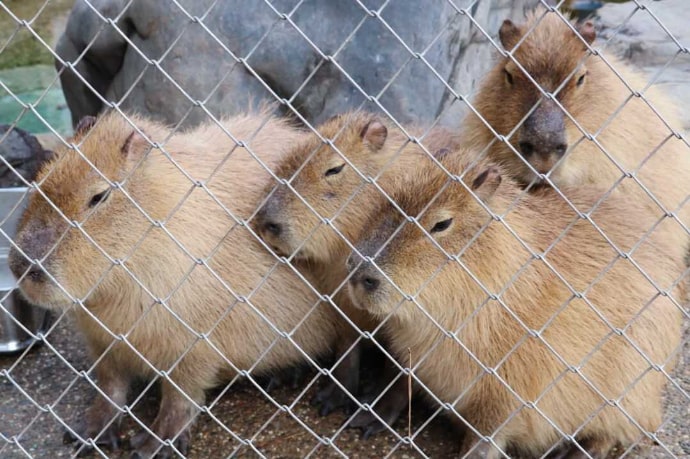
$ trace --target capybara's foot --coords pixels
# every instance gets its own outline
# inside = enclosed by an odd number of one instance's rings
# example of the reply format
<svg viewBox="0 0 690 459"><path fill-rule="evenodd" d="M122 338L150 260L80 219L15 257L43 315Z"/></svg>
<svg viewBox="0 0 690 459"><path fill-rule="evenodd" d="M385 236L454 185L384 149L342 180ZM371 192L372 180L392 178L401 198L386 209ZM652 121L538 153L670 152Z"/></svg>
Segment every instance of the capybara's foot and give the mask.
<svg viewBox="0 0 690 459"><path fill-rule="evenodd" d="M308 368L302 365L298 365L285 371L271 375L265 379L261 385L267 393L269 393L282 386L286 386L293 390L295 390L302 387L308 373Z"/></svg>
<svg viewBox="0 0 690 459"><path fill-rule="evenodd" d="M319 413L321 416L325 416L341 408L347 413L349 414L353 413L356 408L355 404L351 399L334 381L330 381L325 387L318 391L311 401L312 406L320 406Z"/></svg>
<svg viewBox="0 0 690 459"><path fill-rule="evenodd" d="M336 380L329 379L323 388L319 390L310 403L314 406L320 406L319 414L324 417L336 410L341 408L348 414L353 414L357 406L348 393L355 397L357 396L359 389L359 364L361 349L361 345L357 345L355 348L349 351L333 371L331 375ZM335 380L339 381L344 389L343 390Z"/></svg>
<svg viewBox="0 0 690 459"><path fill-rule="evenodd" d="M410 395L409 381L405 378L399 377L395 382L381 397L373 406L373 410L377 413L378 417L370 411L362 411L353 418L348 425L348 427L362 429L362 438L366 440L370 437L382 431L386 430L387 426L392 426L408 406ZM369 402L369 403L378 397L378 392ZM383 419L383 424L379 419Z"/></svg>
<svg viewBox="0 0 690 459"><path fill-rule="evenodd" d="M583 459L587 458L598 459L603 459L607 457L610 450L615 446L615 442L603 439L586 438L588 439L578 440L578 443L565 442L554 451L547 456L547 459Z"/></svg>
<svg viewBox="0 0 690 459"><path fill-rule="evenodd" d="M158 459L168 459L172 457L176 457L175 451L185 457L188 453L190 440L191 436L188 428L178 435L172 443L174 447L168 446L162 443L147 431L143 431L136 435L130 439L130 447L134 450L131 455L131 459L146 459L154 457Z"/></svg>
<svg viewBox="0 0 690 459"><path fill-rule="evenodd" d="M120 412L117 408L125 405L129 382L126 373L122 371L106 356L96 367L96 374L100 389L104 396L98 395L80 419L71 428L66 430L63 436L63 443L68 444L75 443L76 456L83 456L93 451L92 443L99 447L103 446L113 451L119 449L119 436Z"/></svg>
<svg viewBox="0 0 690 459"><path fill-rule="evenodd" d="M77 452L77 456L83 456L93 452L93 447L84 442L90 439L94 441L96 445L105 447L113 451L119 449L119 441L118 422L114 421L106 427L103 426L110 420L91 420L83 419L73 428L74 434L71 430L66 430L63 436L63 444L70 444L75 443L75 449Z"/></svg>
<svg viewBox="0 0 690 459"><path fill-rule="evenodd" d="M363 411L357 414L349 424L349 427L362 429L363 434L362 437L365 440L374 435L385 430L388 426L392 426L409 403L409 396L408 381L404 378L399 378L385 393L373 407L374 410L383 421L383 423L370 411Z"/></svg>
<svg viewBox="0 0 690 459"><path fill-rule="evenodd" d="M381 422L369 411L363 411L359 413L349 422L348 427L353 428L358 428L362 430L362 439L367 440L372 436L386 430L386 424Z"/></svg>
<svg viewBox="0 0 690 459"><path fill-rule="evenodd" d="M167 458L187 455L191 437L190 428L196 412L195 404L186 399L176 387L164 380L161 389L162 393L161 402L157 416L151 426L130 439L130 445L133 450L132 458ZM203 405L203 390L195 386L191 386L183 389L189 395L195 396L196 404Z"/></svg>
<svg viewBox="0 0 690 459"><path fill-rule="evenodd" d="M505 449L505 442L500 439L494 439L495 444L487 440L478 438L468 432L463 439L460 450L459 457L469 459L497 459L505 457L504 453Z"/></svg>

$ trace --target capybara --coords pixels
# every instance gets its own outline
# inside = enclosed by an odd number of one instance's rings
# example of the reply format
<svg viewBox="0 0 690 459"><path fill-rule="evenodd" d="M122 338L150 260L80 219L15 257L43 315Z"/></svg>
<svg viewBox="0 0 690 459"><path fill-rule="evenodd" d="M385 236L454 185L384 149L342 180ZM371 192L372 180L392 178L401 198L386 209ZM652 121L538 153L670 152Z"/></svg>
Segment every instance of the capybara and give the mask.
<svg viewBox="0 0 690 459"><path fill-rule="evenodd" d="M332 351L337 326L335 312L289 267L279 262L250 231L246 222L258 207L271 174L252 155L260 159L266 167L276 167L284 146L297 140L301 134L287 124L262 112L233 117L180 133L136 115L126 118L114 111L81 124L72 140L79 148L58 148L54 159L42 167L21 222L9 262L24 296L32 303L53 309L70 309L94 359L98 359L95 371L99 387L111 401L99 396L84 415L84 423L72 431L82 439L95 438L102 431L99 442L116 443L117 407L125 405L131 380L159 376L162 384L160 410L151 428L160 439L171 440L180 453L186 451L190 437L188 429L205 398L204 391L245 370L258 374L304 361L304 355L315 356ZM163 444L144 432L130 440L138 456L154 455ZM158 454L166 456L172 452L166 446Z"/></svg>
<svg viewBox="0 0 690 459"><path fill-rule="evenodd" d="M337 303L345 313L360 329L372 331L377 324L367 315L351 306L344 287L347 274L345 261L371 213L388 193L405 184L405 175L423 162L431 161L430 154L398 128L373 114L365 112L350 112L330 119L317 129L321 137L314 134L292 147L276 171L277 176L289 182L276 187L254 220L257 232L279 253L308 261L316 273L323 278L324 292L340 288ZM399 378L400 386L390 390L388 395L376 407L376 411L390 426L408 402L403 378ZM430 131L418 141L430 149L438 149L457 142L454 135L442 130ZM358 348L354 348L341 365L348 391L356 391L356 383L346 374L358 375ZM365 438L383 428L372 414L361 413L350 425L364 428ZM359 337L359 332L347 325L340 340L342 352L348 351L353 341Z"/></svg>
<svg viewBox="0 0 690 459"><path fill-rule="evenodd" d="M627 249L626 256L621 255L589 220L579 214L550 187L528 195L496 166L484 160L469 166L473 155L457 153L440 158L452 177L435 165L419 166L414 186L400 190L391 197L406 215L387 202L367 225L367 233L348 260L350 293L356 305L384 320L392 351L400 358L412 357L413 374L439 399L454 406L453 419L460 421L459 415L471 428L461 443L460 456L498 458L509 448L536 458L550 451L562 457L576 457L583 452L575 444L561 444L562 435L573 435L588 454L601 459L617 441L627 445L660 426L662 416L661 397L667 373L672 370L680 337L681 312L675 300L683 294L677 278L683 273L683 253L662 237L639 240L641 231L636 220L637 207L626 208L628 200L614 195L589 216L595 222L610 220L606 226ZM598 190L583 187L564 190L580 212L587 212ZM637 261L645 265L652 282L636 266ZM472 429L486 438L479 442Z"/></svg>
<svg viewBox="0 0 690 459"><path fill-rule="evenodd" d="M499 32L500 41L507 52L486 75L472 104L484 121L471 112L462 125L462 136L468 148L479 150L488 146L488 155L524 185L545 182L542 174L546 174L553 185L596 185L604 199L611 188L614 193L624 193L651 211L644 223L650 228L663 218L662 225L674 228L668 233L680 246L687 247L690 236L677 220L669 218L672 212L686 225L690 225L690 204L685 204L690 192L690 149L675 131L681 127L675 108L668 97L655 87L649 87L645 77L620 60L599 52L594 56L587 45L595 46L596 33L592 22L570 25L556 12L539 8L527 17L526 23L518 26L509 20L504 21ZM500 135L507 137L507 142L497 139L487 124Z"/></svg>

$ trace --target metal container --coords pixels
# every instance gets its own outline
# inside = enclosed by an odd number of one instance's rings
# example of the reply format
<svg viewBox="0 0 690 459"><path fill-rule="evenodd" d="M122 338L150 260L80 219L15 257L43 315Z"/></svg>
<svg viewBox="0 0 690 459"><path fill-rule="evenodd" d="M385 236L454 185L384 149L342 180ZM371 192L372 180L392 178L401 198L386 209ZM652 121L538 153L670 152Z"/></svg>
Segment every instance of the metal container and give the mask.
<svg viewBox="0 0 690 459"><path fill-rule="evenodd" d="M36 340L35 333L44 332L47 326L48 319L46 310L28 304L20 295L14 277L9 268L8 261L8 256L11 244L9 239L15 236L19 218L24 209L26 202L27 188L5 188L0 190L0 228L5 234L0 233L0 353L12 353L24 349Z"/></svg>

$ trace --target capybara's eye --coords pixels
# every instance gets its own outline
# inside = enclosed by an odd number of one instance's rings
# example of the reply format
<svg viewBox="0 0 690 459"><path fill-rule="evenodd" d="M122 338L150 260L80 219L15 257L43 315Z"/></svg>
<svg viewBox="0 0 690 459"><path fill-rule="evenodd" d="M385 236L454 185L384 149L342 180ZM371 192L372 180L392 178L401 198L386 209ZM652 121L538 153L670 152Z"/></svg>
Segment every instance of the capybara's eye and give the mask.
<svg viewBox="0 0 690 459"><path fill-rule="evenodd" d="M340 165L339 166L328 169L325 173L325 176L330 176L338 174L342 171L346 164L344 163Z"/></svg>
<svg viewBox="0 0 690 459"><path fill-rule="evenodd" d="M109 188L102 192L97 194L92 197L88 205L90 207L94 207L101 202L105 201L108 197L110 193L111 189Z"/></svg>
<svg viewBox="0 0 690 459"><path fill-rule="evenodd" d="M587 72L585 72L578 78L576 84L577 86L581 86L584 83Z"/></svg>
<svg viewBox="0 0 690 459"><path fill-rule="evenodd" d="M513 77L511 73L506 69L503 69L506 81L509 85L513 85Z"/></svg>
<svg viewBox="0 0 690 459"><path fill-rule="evenodd" d="M444 231L449 228L451 224L452 224L453 218L448 218L448 219L438 222L431 228L430 233L435 233Z"/></svg>

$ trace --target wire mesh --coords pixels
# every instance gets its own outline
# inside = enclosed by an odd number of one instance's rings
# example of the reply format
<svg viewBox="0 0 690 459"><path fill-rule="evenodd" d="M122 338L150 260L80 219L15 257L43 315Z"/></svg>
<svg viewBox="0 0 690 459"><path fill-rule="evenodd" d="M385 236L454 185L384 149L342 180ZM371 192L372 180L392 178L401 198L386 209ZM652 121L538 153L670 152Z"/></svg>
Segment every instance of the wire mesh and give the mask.
<svg viewBox="0 0 690 459"><path fill-rule="evenodd" d="M255 3L207 1L76 0L57 48L38 28L58 0L44 0L28 15L13 2L0 2L0 9L13 28L0 46L0 58L25 34L55 61L57 72L29 103L0 77L4 100L18 109L12 130L30 115L52 136L55 152L35 178L22 173L22 166L1 155L0 164L27 188L0 222L6 250L0 260L11 268L26 298L51 310L51 323L34 329L12 315L31 307L8 288L0 295L1 335L15 328L36 340L24 350L1 358L0 457L147 457L605 457L685 457L690 455L687 299L690 179L690 152L679 102L663 91L668 73L686 71L687 38L664 9L688 10L681 2L627 1L608 28L571 18L577 2L451 0L425 3L386 0L338 2L264 0ZM639 69L617 56L627 30L641 22L656 33L654 68ZM74 129L63 132L41 107L62 84ZM8 224L24 214L17 231Z"/></svg>

